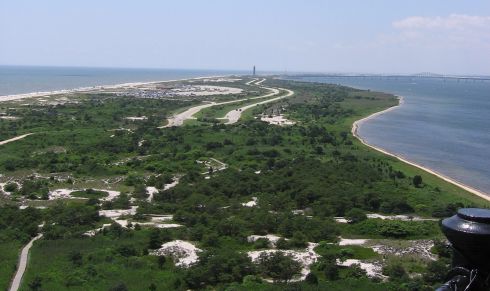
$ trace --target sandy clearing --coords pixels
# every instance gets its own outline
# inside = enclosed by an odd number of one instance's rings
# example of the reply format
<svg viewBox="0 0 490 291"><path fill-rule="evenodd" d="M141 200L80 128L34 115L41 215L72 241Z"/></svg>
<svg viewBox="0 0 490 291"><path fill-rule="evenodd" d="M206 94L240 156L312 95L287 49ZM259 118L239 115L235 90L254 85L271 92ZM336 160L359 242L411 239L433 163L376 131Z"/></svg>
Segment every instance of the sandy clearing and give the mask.
<svg viewBox="0 0 490 291"><path fill-rule="evenodd" d="M313 249L319 244L310 242L307 247L304 251L290 250L278 250L274 249L255 251L251 251L247 253L253 262L256 262L263 253L269 254L278 252L282 252L284 254L292 257L295 261L299 262L302 266L300 277L294 278L289 282L296 282L304 280L309 273L310 273L310 269L311 265L315 263L320 257Z"/></svg>
<svg viewBox="0 0 490 291"><path fill-rule="evenodd" d="M146 191L148 194L149 195L147 199L148 202L152 202L155 194L156 194L160 191L155 187L151 186L147 187L146 186Z"/></svg>
<svg viewBox="0 0 490 291"><path fill-rule="evenodd" d="M432 218L423 218L418 216L400 215L385 215L374 213L369 213L371 214L366 214L367 218L374 219L391 220L410 221L437 221L440 219Z"/></svg>
<svg viewBox="0 0 490 291"><path fill-rule="evenodd" d="M7 140L1 141L0 140L0 145L8 144L8 143L16 141L24 138L28 136L33 134L34 133L30 133L26 134L12 138Z"/></svg>
<svg viewBox="0 0 490 291"><path fill-rule="evenodd" d="M152 202L155 194L156 194L160 191L155 187L150 187L152 186L146 188L147 193L148 191L149 196L147 199L148 202ZM169 184L165 184L163 190L164 191L168 190L178 185L179 181L179 179L178 177L174 177L173 180L173 182Z"/></svg>
<svg viewBox="0 0 490 291"><path fill-rule="evenodd" d="M351 222L347 219L343 217L334 217L334 220L338 223L348 223Z"/></svg>
<svg viewBox="0 0 490 291"><path fill-rule="evenodd" d="M297 122L295 122L286 118L281 114L282 115L278 115L270 117L266 116L262 116L260 120L268 123L274 125L285 126L289 125L293 125Z"/></svg>
<svg viewBox="0 0 490 291"><path fill-rule="evenodd" d="M194 264L199 260L198 253L202 252L202 250L198 248L193 244L189 242L180 240L176 240L162 244L161 248L157 250L149 252L151 255L160 256L171 256L174 260L176 266L187 268Z"/></svg>
<svg viewBox="0 0 490 291"><path fill-rule="evenodd" d="M140 117L127 117L124 119L128 120L133 121L138 121L147 120L147 117L146 116L142 116Z"/></svg>
<svg viewBox="0 0 490 291"><path fill-rule="evenodd" d="M341 238L340 236L339 246L359 245L363 245L369 241L368 239L349 239Z"/></svg>
<svg viewBox="0 0 490 291"><path fill-rule="evenodd" d="M411 243L408 246L404 245L401 246L396 244L376 244L369 247L377 253L384 255L387 254L397 256L408 256L412 257L417 256L425 259L434 261L437 260L437 256L431 252L432 247L434 246L434 242L431 240L414 240L410 241L406 241L403 243Z"/></svg>
<svg viewBox="0 0 490 291"><path fill-rule="evenodd" d="M357 264L359 265L361 269L365 270L367 274L367 276L372 277L385 278L387 277L382 274L382 265L379 263L368 263L355 259L348 259L344 261L337 259L336 261L337 265L347 267Z"/></svg>
<svg viewBox="0 0 490 291"><path fill-rule="evenodd" d="M84 190L70 189L58 189L50 191L49 190L48 196L49 194L49 200L64 199L72 199L71 193L78 191L82 191ZM84 198L79 198L82 199Z"/></svg>
<svg viewBox="0 0 490 291"><path fill-rule="evenodd" d="M278 88L287 92L285 95L270 99L252 104L241 107L233 110L227 113L224 118L220 119L225 119L229 120L224 124L233 124L237 122L240 118L243 112L249 109L258 105L264 104L276 101L285 98L292 96L294 92L288 89L280 88ZM277 90L279 89L271 88L266 88L269 89L273 90Z"/></svg>
<svg viewBox="0 0 490 291"><path fill-rule="evenodd" d="M257 206L257 201L258 201L257 197L252 197L252 200L241 204L243 205L241 206L248 207L253 207Z"/></svg>
<svg viewBox="0 0 490 291"><path fill-rule="evenodd" d="M19 289L22 278L27 267L29 251L35 241L39 239L44 235L40 234L39 234L31 240L22 250L20 256L17 270L9 290L12 291L16 291Z"/></svg>
<svg viewBox="0 0 490 291"><path fill-rule="evenodd" d="M129 209L123 209L103 210L99 210L99 214L100 216L104 216L110 218L114 220L117 220L119 217L129 215L135 215L137 211L138 206L131 206L131 208Z"/></svg>
<svg viewBox="0 0 490 291"><path fill-rule="evenodd" d="M416 167L442 179L447 182L459 187L475 195L488 201L490 201L490 194L482 191L478 190L447 176L429 168L408 160L403 157L396 154L390 152L382 148L372 145L368 143L360 136L358 132L361 125L367 121L378 116L399 108L405 103L403 97L398 97L399 103L396 105L382 111L377 112L370 115L354 122L352 126L351 132L353 136L357 138L361 143L369 147L386 155L390 156L410 165Z"/></svg>
<svg viewBox="0 0 490 291"><path fill-rule="evenodd" d="M49 192L49 200L64 199L85 199L87 198L77 197L73 197L72 198L71 193L78 191L85 191L88 189L56 189ZM94 189L92 190L99 191L100 191L108 193L108 196L104 197L99 200L103 201L111 201L118 197L121 193L122 192L112 190L102 189Z"/></svg>

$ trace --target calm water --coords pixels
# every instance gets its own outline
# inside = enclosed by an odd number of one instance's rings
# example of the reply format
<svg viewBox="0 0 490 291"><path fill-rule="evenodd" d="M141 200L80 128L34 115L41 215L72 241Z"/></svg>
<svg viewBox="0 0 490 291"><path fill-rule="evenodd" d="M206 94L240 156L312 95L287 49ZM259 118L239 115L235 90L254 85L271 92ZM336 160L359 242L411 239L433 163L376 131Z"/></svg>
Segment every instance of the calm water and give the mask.
<svg viewBox="0 0 490 291"><path fill-rule="evenodd" d="M405 103L397 109L370 120L361 126L359 133L369 143L380 147L435 170L447 176L490 194L490 81L462 81L425 78L369 79L343 77L339 78L309 77L301 80L340 84L358 88L388 92L404 97Z"/></svg>
<svg viewBox="0 0 490 291"><path fill-rule="evenodd" d="M242 74L245 72L198 70L180 70L158 69L138 69L104 68L56 67L39 67L17 66L0 66L0 96L5 95L70 89L100 85L110 85L133 82L159 81L206 76L223 75L234 74L238 73Z"/></svg>

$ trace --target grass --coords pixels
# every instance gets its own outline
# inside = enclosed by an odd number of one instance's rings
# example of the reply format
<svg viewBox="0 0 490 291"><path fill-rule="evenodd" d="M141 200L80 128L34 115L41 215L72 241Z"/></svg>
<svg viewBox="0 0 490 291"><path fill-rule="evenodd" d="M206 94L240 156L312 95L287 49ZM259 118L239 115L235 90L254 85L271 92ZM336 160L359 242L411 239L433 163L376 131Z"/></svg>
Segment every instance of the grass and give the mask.
<svg viewBox="0 0 490 291"><path fill-rule="evenodd" d="M136 257L123 257L116 252L117 248L124 245L135 245L140 255L143 250L141 247L146 245L148 238L148 230L135 231L131 236L117 238L99 235L92 238L59 240L54 241L42 240L35 244L31 250L31 258L29 266L22 284L21 290L29 290L28 285L37 276L42 276L42 290L108 290L120 283L125 284L129 290L145 290L153 282L158 286L158 290L169 290L174 289L174 282L177 277L173 264L169 258L161 270L158 266L157 257L145 255ZM69 258L78 251L82 256L82 264L75 264Z"/></svg>
<svg viewBox="0 0 490 291"><path fill-rule="evenodd" d="M334 254L344 256L345 258L354 259L365 260L374 259L380 256L370 248L365 247L356 245L346 246L341 246L333 244L323 242L318 246L314 249L319 255L324 256L330 254Z"/></svg>
<svg viewBox="0 0 490 291"><path fill-rule="evenodd" d="M6 242L0 243L0 249L2 250L0 253L0 290L7 290L13 277L18 262L19 256L22 246L21 242L15 241Z"/></svg>

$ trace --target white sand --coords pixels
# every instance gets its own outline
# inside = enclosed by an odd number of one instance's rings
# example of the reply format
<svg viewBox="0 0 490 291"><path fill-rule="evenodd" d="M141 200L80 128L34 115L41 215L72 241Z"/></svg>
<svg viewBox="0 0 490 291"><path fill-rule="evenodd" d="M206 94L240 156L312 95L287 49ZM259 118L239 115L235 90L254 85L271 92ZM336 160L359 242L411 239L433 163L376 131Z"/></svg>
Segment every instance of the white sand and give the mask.
<svg viewBox="0 0 490 291"><path fill-rule="evenodd" d="M367 276L372 277L385 278L387 277L382 274L382 266L380 263L374 264L376 263L368 263L355 259L348 259L344 261L340 261L338 258L336 262L339 266L351 267L350 266L357 264L359 265L361 269L365 270L367 274Z"/></svg>
<svg viewBox="0 0 490 291"><path fill-rule="evenodd" d="M388 112L394 110L398 108L404 104L403 98L398 96L399 100L399 104L382 111L373 114L369 116L356 121L353 123L351 132L361 143L367 146L384 154L395 158L410 165L418 168L425 171L465 190L490 202L490 194L476 189L471 187L456 180L448 177L436 171L416 163L408 160L396 154L390 152L384 149L368 144L363 138L359 136L358 132L361 125L365 122L371 119Z"/></svg>
<svg viewBox="0 0 490 291"><path fill-rule="evenodd" d="M148 187L147 186L146 190L149 195L148 199L147 200L148 202L152 202L155 194L156 194L160 191L155 187L150 187L152 186ZM179 177L173 177L173 182L169 184L165 184L163 190L164 191L168 190L178 185L179 181Z"/></svg>
<svg viewBox="0 0 490 291"><path fill-rule="evenodd" d="M124 216L131 215L135 215L137 211L138 206L131 206L131 208L129 209L109 210L99 210L99 214L100 216L104 216L110 218L114 220L117 220L119 217Z"/></svg>
<svg viewBox="0 0 490 291"><path fill-rule="evenodd" d="M431 240L414 240L412 241L404 241L404 246L400 246L388 244L377 244L370 247L377 253L385 255L385 254L397 256L408 256L412 258L415 257L420 257L429 260L435 261L438 257L430 251L434 245L434 242ZM408 242L408 246L405 245Z"/></svg>
<svg viewBox="0 0 490 291"><path fill-rule="evenodd" d="M78 191L82 191L84 190L70 189L57 189L49 192L49 200L64 199L69 199L73 198L71 195L71 193ZM79 198L82 199L84 198Z"/></svg>
<svg viewBox="0 0 490 291"><path fill-rule="evenodd" d="M292 282L303 281L310 272L310 268L312 264L316 262L320 257L313 249L319 244L309 242L307 247L304 251L288 250L278 250L274 249L257 251L251 251L247 253L253 262L257 261L261 254L265 253L269 254L277 252L281 252L291 257L302 265L301 275L297 278L293 278Z"/></svg>
<svg viewBox="0 0 490 291"><path fill-rule="evenodd" d="M173 215L150 215L151 217L151 221L154 222L162 222L169 221L173 220Z"/></svg>
<svg viewBox="0 0 490 291"><path fill-rule="evenodd" d="M148 194L149 195L147 199L148 202L152 202L155 194L156 194L160 191L155 187L149 186L150 187L146 187L146 191Z"/></svg>
<svg viewBox="0 0 490 291"><path fill-rule="evenodd" d="M76 93L94 91L109 89L132 88L154 84L165 83L177 82L182 81L199 80L213 78L223 78L228 76L208 76L206 77L201 77L180 79L168 80L161 81L139 82L124 83L112 85L102 85L87 87L81 87L73 89L68 89L51 91L37 92L0 96L0 102L17 100L21 99L30 98L36 98L51 95L69 94Z"/></svg>
<svg viewBox="0 0 490 291"><path fill-rule="evenodd" d="M341 238L340 236L339 246L359 245L363 245L369 241L368 239L349 239Z"/></svg>
<svg viewBox="0 0 490 291"><path fill-rule="evenodd" d="M366 214L367 218L370 219L377 219L390 220L411 221L438 221L438 219L434 218L423 218L418 216L402 215L385 215L374 213L370 213L372 214ZM347 218L343 217L334 217L334 220L339 223L348 223L350 222Z"/></svg>
<svg viewBox="0 0 490 291"><path fill-rule="evenodd" d="M334 217L334 220L339 223L349 223L350 221L343 217Z"/></svg>
<svg viewBox="0 0 490 291"><path fill-rule="evenodd" d="M375 213L371 213L373 214L366 214L367 217L371 219L393 220L408 221L438 221L438 219L434 218L423 218L418 216L398 215L383 215Z"/></svg>
<svg viewBox="0 0 490 291"><path fill-rule="evenodd" d="M247 207L253 207L257 206L257 199L258 201L257 197L252 197L252 200L245 203L242 203L242 206Z"/></svg>
<svg viewBox="0 0 490 291"><path fill-rule="evenodd" d="M147 117L146 116L142 116L140 117L127 117L124 119L128 120L133 121L138 121L147 120Z"/></svg>
<svg viewBox="0 0 490 291"><path fill-rule="evenodd" d="M112 190L102 189L93 189L96 191L101 191L109 193L107 194L109 195L101 199L101 201L111 201L120 196L121 192Z"/></svg>
<svg viewBox="0 0 490 291"><path fill-rule="evenodd" d="M1 141L0 140L0 145L8 144L8 143L22 139L28 136L33 134L34 133L29 133L27 134L26 134L12 138L7 140Z"/></svg>
<svg viewBox="0 0 490 291"><path fill-rule="evenodd" d="M88 189L57 189L49 192L49 200L64 199L87 199L85 198L77 197L73 197L72 198L71 193L78 191L84 191ZM108 193L108 196L104 197L99 200L103 201L111 201L118 197L121 193L118 191L102 189L94 189L92 190L98 191L102 191Z"/></svg>
<svg viewBox="0 0 490 291"><path fill-rule="evenodd" d="M295 122L286 118L282 115L278 115L270 117L266 116L262 116L260 120L268 123L272 125L286 126L290 125L293 125L297 122Z"/></svg>
<svg viewBox="0 0 490 291"><path fill-rule="evenodd" d="M233 124L237 122L240 118L243 112L249 109L258 105L264 104L277 101L278 100L292 96L294 92L288 89L280 88L279 89L283 90L287 91L287 94L274 98L241 107L231 111L227 113L223 119L227 119L228 121L224 124ZM278 89L263 87L272 90L278 90ZM277 94L272 94L275 95Z"/></svg>
<svg viewBox="0 0 490 291"><path fill-rule="evenodd" d="M199 259L198 254L203 251L191 243L186 241L178 240L173 241L162 244L161 248L157 250L150 252L151 255L162 256L170 256L174 259L176 267L177 266L186 268L196 263Z"/></svg>
<svg viewBox="0 0 490 291"><path fill-rule="evenodd" d="M178 177L174 177L173 180L173 182L169 184L165 184L163 190L165 191L170 189L178 185L178 184L180 180L180 178Z"/></svg>

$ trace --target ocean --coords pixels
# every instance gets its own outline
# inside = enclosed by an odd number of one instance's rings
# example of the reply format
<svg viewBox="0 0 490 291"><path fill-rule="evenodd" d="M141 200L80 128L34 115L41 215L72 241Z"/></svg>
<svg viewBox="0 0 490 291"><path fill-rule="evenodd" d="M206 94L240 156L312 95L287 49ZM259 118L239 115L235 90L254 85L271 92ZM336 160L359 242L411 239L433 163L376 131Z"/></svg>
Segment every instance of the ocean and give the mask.
<svg viewBox="0 0 490 291"><path fill-rule="evenodd" d="M233 74L244 74L248 72L240 71L196 70L160 69L141 69L107 68L71 67L52 67L30 66L0 66L0 96L18 94L51 91L105 85L112 85L124 83L139 82L161 81L206 76L226 75Z"/></svg>
<svg viewBox="0 0 490 291"><path fill-rule="evenodd" d="M363 139L370 144L383 149L440 173L446 176L490 195L490 81L474 80L465 80L434 78L416 78L408 77L392 78L322 77L305 77L293 79L307 81L340 84L352 87L386 92L404 97L404 103L399 107L386 113L369 120L362 124L358 132Z"/></svg>

